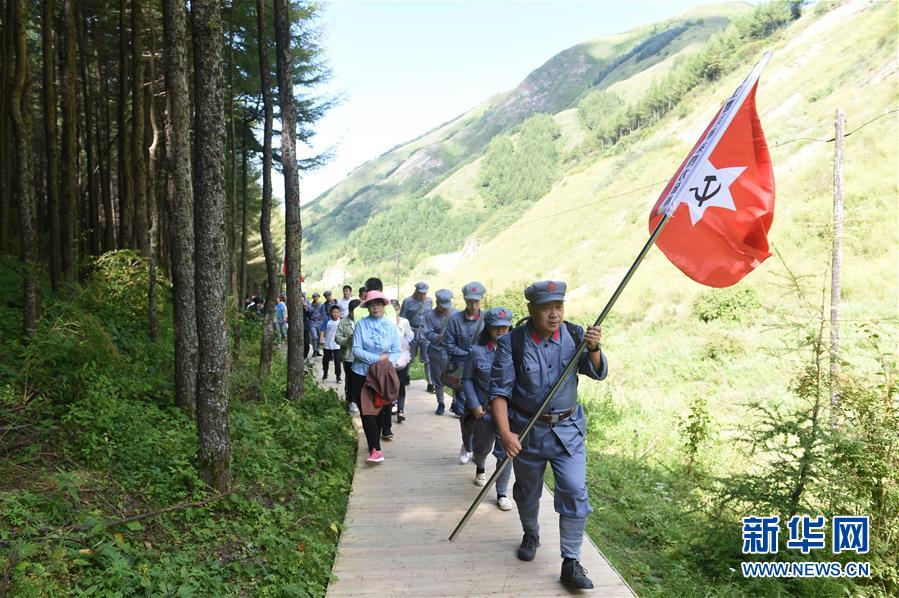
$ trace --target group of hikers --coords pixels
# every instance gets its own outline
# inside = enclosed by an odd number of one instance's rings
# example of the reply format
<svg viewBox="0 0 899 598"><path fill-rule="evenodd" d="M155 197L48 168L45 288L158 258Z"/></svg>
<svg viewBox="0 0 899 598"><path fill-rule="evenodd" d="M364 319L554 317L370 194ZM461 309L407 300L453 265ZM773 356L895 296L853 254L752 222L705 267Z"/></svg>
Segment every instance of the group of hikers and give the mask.
<svg viewBox="0 0 899 598"><path fill-rule="evenodd" d="M319 304L320 293L313 293L311 302L304 301L304 315L314 356L322 355L323 380L327 380L332 362L337 384L343 379L348 411L360 414L368 448L367 464L384 462L381 440L394 440L393 414L397 423L405 422L405 387L410 384L409 369L416 356L424 366L428 392L436 396L436 416L444 416L447 387L453 395L449 411L459 418L461 443L458 456L460 464L475 463L474 484L487 485L486 460L492 452L498 465L507 455L514 460L496 479L497 508L507 512L513 508L507 489L512 470L516 476L512 492L524 533L516 556L531 562L540 546L538 516L546 464L552 466L555 482L554 504L560 518L561 581L572 589L591 589L593 585L579 561L587 515L592 511L586 486L585 413L577 399L578 373L600 381L607 375L607 360L600 347L601 331L598 327L583 328L564 320L565 282L547 280L535 282L524 290L529 314L513 327L515 314L509 308L498 306L483 310L480 305L487 290L480 282L470 282L461 288L465 309L456 310L452 290L440 289L429 298L427 282L416 283L414 293L400 304L386 296L380 279L370 277L351 300L352 286L343 286L343 298L335 301L328 290ZM586 349L578 356L577 369L562 382L555 396L524 441L519 437L584 341ZM278 311L279 331L287 316L284 307Z"/></svg>

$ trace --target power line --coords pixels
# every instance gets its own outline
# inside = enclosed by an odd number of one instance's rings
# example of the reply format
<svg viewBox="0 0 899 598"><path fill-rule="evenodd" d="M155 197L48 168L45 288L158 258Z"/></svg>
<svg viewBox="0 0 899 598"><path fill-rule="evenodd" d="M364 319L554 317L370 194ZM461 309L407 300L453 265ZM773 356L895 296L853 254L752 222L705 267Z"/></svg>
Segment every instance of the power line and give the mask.
<svg viewBox="0 0 899 598"><path fill-rule="evenodd" d="M786 141L777 143L770 148L775 149L789 144L801 140L825 143L829 143L834 142L836 138L832 137L828 139L823 139L804 137L799 137ZM893 108L871 119L847 133L843 135L844 138L849 136L858 131L866 127L876 121L892 113L899 112L899 108Z"/></svg>

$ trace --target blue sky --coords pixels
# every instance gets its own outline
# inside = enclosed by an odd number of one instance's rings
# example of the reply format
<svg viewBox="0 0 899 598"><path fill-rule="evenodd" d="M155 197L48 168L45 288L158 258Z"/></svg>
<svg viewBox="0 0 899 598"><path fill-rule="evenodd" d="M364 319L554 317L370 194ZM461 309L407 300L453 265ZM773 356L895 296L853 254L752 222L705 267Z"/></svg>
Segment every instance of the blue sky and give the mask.
<svg viewBox="0 0 899 598"><path fill-rule="evenodd" d="M301 148L301 156L334 147L336 156L326 167L305 176L301 183L301 197L304 204L340 181L356 166L463 113L497 93L514 88L526 75L557 53L582 41L624 31L639 25L673 17L703 2L699 0L641 1L484 1L342 1L327 3L322 20L323 44L334 76L326 91L343 96L343 102L320 121L312 150Z"/></svg>

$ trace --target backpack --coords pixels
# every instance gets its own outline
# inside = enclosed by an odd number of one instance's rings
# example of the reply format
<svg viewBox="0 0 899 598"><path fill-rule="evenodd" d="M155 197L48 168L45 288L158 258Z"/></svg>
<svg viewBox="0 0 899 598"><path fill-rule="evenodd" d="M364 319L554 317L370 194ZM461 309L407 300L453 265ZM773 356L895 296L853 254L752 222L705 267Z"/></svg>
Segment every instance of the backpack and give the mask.
<svg viewBox="0 0 899 598"><path fill-rule="evenodd" d="M531 318L527 317L519 321L514 329L509 333L511 336L511 350L516 379L520 372L523 359L524 347L524 343L526 339L526 326L522 325ZM576 325L564 319L563 323L577 346L579 346L583 339L577 329Z"/></svg>

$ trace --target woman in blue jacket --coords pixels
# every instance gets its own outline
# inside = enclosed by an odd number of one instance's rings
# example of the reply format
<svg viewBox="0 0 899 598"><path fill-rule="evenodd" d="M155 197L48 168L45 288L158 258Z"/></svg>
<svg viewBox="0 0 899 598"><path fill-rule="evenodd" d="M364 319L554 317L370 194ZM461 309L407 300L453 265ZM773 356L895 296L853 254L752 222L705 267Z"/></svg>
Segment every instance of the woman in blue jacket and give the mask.
<svg viewBox="0 0 899 598"><path fill-rule="evenodd" d="M473 458L476 466L475 485L482 486L486 485L485 460L491 449L498 463L506 456L498 439L488 406L489 400L490 373L498 339L510 330L513 313L509 308L494 307L484 313L484 329L470 350L464 369L462 384L462 391L466 404L466 411L463 417L464 425L471 425L473 419ZM508 484L512 469L508 466L496 480L497 505L502 510L507 511L512 509L512 501L507 497Z"/></svg>

